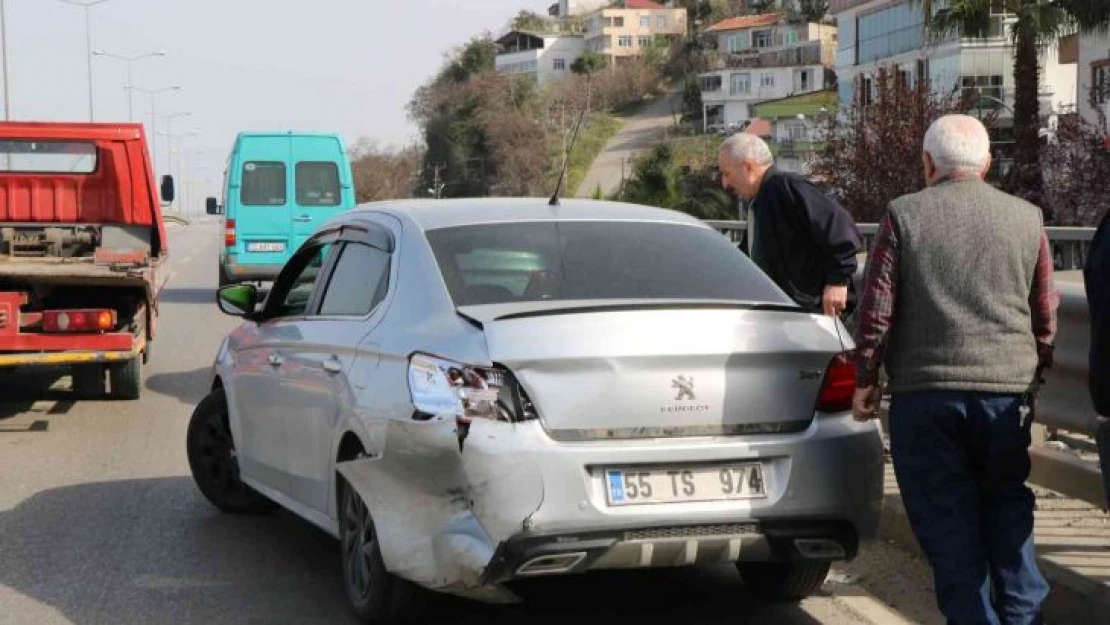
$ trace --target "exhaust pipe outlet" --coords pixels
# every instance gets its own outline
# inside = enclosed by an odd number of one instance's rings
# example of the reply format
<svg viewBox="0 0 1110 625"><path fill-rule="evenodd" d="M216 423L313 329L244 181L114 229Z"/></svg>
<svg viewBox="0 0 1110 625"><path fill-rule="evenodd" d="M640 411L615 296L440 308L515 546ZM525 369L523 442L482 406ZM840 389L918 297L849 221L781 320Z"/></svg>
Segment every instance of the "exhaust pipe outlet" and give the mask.
<svg viewBox="0 0 1110 625"><path fill-rule="evenodd" d="M530 560L517 569L517 576L532 576L564 573L571 570L584 560L587 554L583 552L568 553L540 556Z"/></svg>
<svg viewBox="0 0 1110 625"><path fill-rule="evenodd" d="M799 538L794 541L795 546L802 557L809 559L822 560L838 560L845 559L847 555L845 549L835 540L819 538Z"/></svg>

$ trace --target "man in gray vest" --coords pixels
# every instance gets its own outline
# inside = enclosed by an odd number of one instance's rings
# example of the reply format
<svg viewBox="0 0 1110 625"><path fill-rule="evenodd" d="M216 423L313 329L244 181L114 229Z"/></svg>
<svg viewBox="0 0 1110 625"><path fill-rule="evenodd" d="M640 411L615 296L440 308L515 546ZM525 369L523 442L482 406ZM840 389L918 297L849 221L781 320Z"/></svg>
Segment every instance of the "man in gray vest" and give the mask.
<svg viewBox="0 0 1110 625"><path fill-rule="evenodd" d="M991 187L984 180L990 164L988 131L974 117L951 115L938 119L925 133L923 157L927 189L892 201L868 260L857 331L857 389L852 413L861 422L876 416L879 402L878 369L885 365L892 397L889 418L892 461L911 526L934 571L938 606L951 625L1041 624L1041 607L1049 588L1036 564L1033 537L1034 494L1024 484L1030 473L1029 448L1034 392L1043 367L1050 366L1058 300L1053 285L1052 262L1039 208Z"/></svg>

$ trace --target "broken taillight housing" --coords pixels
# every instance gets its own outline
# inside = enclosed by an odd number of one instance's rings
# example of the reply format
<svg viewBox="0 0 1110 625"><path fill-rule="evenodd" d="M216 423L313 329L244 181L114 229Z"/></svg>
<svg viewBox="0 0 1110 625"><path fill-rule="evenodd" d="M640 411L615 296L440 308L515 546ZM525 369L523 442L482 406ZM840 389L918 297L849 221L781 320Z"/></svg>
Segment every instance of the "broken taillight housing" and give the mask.
<svg viewBox="0 0 1110 625"><path fill-rule="evenodd" d="M818 411L829 413L851 411L853 398L856 387L856 372L850 352L844 352L834 357L827 368L816 406Z"/></svg>
<svg viewBox="0 0 1110 625"><path fill-rule="evenodd" d="M448 414L453 415L460 424L468 424L475 419L487 419L508 422L518 422L537 418L534 407L510 371L500 367L487 368L470 366L423 354L415 354L410 359L408 374L410 394L419 419L426 420L436 416Z"/></svg>

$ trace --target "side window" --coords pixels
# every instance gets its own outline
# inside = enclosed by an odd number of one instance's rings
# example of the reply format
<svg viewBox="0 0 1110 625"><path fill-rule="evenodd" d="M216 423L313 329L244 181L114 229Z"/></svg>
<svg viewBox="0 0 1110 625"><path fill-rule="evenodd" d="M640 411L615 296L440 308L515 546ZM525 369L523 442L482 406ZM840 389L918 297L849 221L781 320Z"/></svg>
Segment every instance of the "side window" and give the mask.
<svg viewBox="0 0 1110 625"><path fill-rule="evenodd" d="M319 315L366 316L384 299L389 284L390 254L376 248L357 243L347 243L342 250L323 296Z"/></svg>
<svg viewBox="0 0 1110 625"><path fill-rule="evenodd" d="M299 255L289 262L300 266L294 277L279 284L275 285L275 295L281 298L277 307L267 311L267 317L273 318L280 317L292 317L303 316L306 312L316 284L322 279L321 271L333 246L331 243L316 248L316 252L306 257Z"/></svg>
<svg viewBox="0 0 1110 625"><path fill-rule="evenodd" d="M302 206L335 206L340 204L340 187L338 166L332 162L297 162L296 167L296 193L297 203Z"/></svg>
<svg viewBox="0 0 1110 625"><path fill-rule="evenodd" d="M280 206L286 204L287 198L286 168L283 162L275 162L248 161L243 166L240 199L241 205L256 206Z"/></svg>

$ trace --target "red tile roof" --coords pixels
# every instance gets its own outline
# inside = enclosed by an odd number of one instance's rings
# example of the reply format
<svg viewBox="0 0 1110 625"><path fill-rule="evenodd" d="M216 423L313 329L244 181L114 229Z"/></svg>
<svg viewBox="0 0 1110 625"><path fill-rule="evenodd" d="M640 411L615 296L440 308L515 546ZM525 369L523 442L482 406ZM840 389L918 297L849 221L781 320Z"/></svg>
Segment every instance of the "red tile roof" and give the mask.
<svg viewBox="0 0 1110 625"><path fill-rule="evenodd" d="M761 137L771 137L773 134L773 127L769 121L758 118L754 118L749 125L743 132L755 135Z"/></svg>
<svg viewBox="0 0 1110 625"><path fill-rule="evenodd" d="M706 32L718 32L770 26L778 23L783 15L776 13L762 14L729 18L715 24L706 29Z"/></svg>
<svg viewBox="0 0 1110 625"><path fill-rule="evenodd" d="M625 0L624 4L626 9L665 9L666 7L652 0Z"/></svg>

